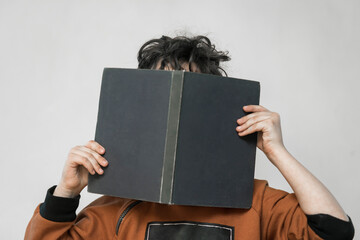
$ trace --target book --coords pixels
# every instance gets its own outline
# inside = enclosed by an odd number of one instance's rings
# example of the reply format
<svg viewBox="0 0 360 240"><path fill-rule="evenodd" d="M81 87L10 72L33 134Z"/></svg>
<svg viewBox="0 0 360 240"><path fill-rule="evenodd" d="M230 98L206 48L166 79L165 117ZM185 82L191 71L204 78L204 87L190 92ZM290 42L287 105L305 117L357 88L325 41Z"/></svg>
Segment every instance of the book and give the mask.
<svg viewBox="0 0 360 240"><path fill-rule="evenodd" d="M257 133L240 138L235 129L238 125L236 120L247 114L241 109L245 105L259 105L260 89L260 82L193 72L140 69L105 68L103 72L98 110L95 140L106 149L104 156L110 164L104 169L104 175L89 175L88 192L166 204L239 208L250 208L252 201Z"/></svg>

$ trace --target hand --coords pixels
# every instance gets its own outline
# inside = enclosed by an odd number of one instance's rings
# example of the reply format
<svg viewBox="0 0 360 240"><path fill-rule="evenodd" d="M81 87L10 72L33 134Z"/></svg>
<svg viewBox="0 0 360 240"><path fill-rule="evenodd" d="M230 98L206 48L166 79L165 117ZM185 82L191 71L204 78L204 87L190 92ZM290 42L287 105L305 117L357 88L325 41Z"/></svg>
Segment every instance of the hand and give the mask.
<svg viewBox="0 0 360 240"><path fill-rule="evenodd" d="M278 113L272 112L268 110L262 106L258 105L249 105L243 107L245 112L253 112L237 120L237 122L239 125L236 129L239 136L245 136L254 132L258 132L257 147L261 150L267 155L269 159L274 159L269 156L272 156L274 152L285 149L282 138L280 123L280 117Z"/></svg>
<svg viewBox="0 0 360 240"><path fill-rule="evenodd" d="M108 165L108 163L105 158L100 155L105 153L105 150L100 144L93 140L89 140L85 146L76 146L71 149L68 155L68 158L65 164L60 182L56 188L53 195L61 197L67 197L71 198L77 196L88 183L88 173L93 175L96 173L103 174L102 166L104 167Z"/></svg>
<svg viewBox="0 0 360 240"><path fill-rule="evenodd" d="M253 112L237 120L239 126L235 129L241 137L253 133L258 132L257 147L265 153L268 158L279 170L285 178L293 190L302 210L308 215L321 214L327 214L341 219L345 221L349 221L348 217L337 201L327 188L287 151L283 143L280 122L280 117L278 113L272 112L261 106L257 105L250 105L242 107L245 112Z"/></svg>

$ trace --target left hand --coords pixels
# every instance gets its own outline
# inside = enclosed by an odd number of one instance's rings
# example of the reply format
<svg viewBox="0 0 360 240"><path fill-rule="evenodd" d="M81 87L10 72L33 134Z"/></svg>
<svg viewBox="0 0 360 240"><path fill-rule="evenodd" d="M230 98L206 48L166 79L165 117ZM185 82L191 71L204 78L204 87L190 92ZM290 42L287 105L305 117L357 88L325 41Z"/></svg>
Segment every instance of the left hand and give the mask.
<svg viewBox="0 0 360 240"><path fill-rule="evenodd" d="M258 105L248 105L243 107L244 112L253 112L237 120L237 122L239 125L236 130L239 136L245 136L254 132L258 132L257 147L265 153L268 157L272 155L277 151L285 148L283 142L282 138L282 134L280 124L280 117L278 113L272 112L268 110L262 106Z"/></svg>

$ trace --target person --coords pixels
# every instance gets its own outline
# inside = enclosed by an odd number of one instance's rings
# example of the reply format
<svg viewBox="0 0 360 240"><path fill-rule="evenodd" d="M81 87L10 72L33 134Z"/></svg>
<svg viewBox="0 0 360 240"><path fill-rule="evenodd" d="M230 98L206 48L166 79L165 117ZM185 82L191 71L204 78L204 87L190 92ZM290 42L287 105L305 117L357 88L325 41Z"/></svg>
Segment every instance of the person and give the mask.
<svg viewBox="0 0 360 240"><path fill-rule="evenodd" d="M86 144L73 147L68 155L59 184L49 188L44 202L38 205L26 229L25 239L129 239L133 240L142 239L156 240L167 239L270 239L352 239L354 235L354 228L351 220L328 189L286 150L283 142L279 114L271 111L260 105L243 106L243 110L249 114L237 120L237 126L233 133L241 137L258 132L257 146L281 173L294 191L290 193L270 187L265 180L254 179L254 189L252 207L248 209L241 209L168 205L107 196L102 196L90 204L76 215L81 192L88 184L88 173L102 175L105 167L111 167L103 156L106 149L94 140L90 140ZM206 36L197 36L191 37L181 36L173 37L163 36L158 39L153 39L145 43L138 52L138 68L145 69L180 70L219 75L227 75L220 63L231 60L227 52L218 51Z"/></svg>

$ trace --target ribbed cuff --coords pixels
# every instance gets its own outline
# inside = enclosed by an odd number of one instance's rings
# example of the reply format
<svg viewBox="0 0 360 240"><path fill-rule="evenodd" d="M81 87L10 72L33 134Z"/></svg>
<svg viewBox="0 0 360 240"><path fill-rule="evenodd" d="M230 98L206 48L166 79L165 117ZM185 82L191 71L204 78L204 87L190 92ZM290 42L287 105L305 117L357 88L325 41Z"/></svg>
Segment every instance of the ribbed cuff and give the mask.
<svg viewBox="0 0 360 240"><path fill-rule="evenodd" d="M70 222L75 220L76 216L76 210L78 207L79 203L80 195L74 198L68 198L53 196L53 193L56 187L56 185L48 189L47 194L45 200L40 206L40 215L46 219L51 221L60 222Z"/></svg>
<svg viewBox="0 0 360 240"><path fill-rule="evenodd" d="M316 214L314 215L307 215L308 224L315 233L319 236L324 239L331 240L352 240L354 236L354 227L350 217L348 215L349 222L340 219L327 214Z"/></svg>

